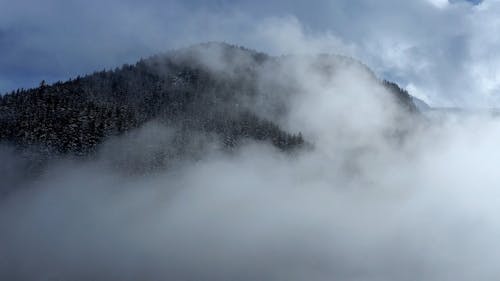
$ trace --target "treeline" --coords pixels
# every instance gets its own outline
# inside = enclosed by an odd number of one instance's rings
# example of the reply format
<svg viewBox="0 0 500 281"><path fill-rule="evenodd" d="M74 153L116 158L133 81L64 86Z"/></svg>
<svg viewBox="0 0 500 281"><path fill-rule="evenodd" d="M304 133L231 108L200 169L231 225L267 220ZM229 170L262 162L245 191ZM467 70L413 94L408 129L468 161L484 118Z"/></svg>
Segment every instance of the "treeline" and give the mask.
<svg viewBox="0 0 500 281"><path fill-rule="evenodd" d="M279 59L240 47L217 43L208 43L142 59L134 65L124 65L113 70L95 72L89 75L49 85L42 81L39 87L26 90L22 89L0 96L0 142L12 144L20 150L35 149L48 155L71 155L84 156L93 154L105 139L126 133L150 121L156 121L178 129L183 135L177 139L184 140L203 134L216 135L225 148L232 149L246 139L268 142L280 149L287 151L303 146L304 140L301 134L288 132L279 127L275 121L286 112L287 97L296 90L287 85L265 89L259 88L260 71L268 72L279 65ZM389 89L401 106L413 113L417 110L408 93L394 83L382 81L383 85ZM264 111L271 114L255 115L255 105L248 107L248 102L257 101L259 112ZM213 59L218 62L211 66L202 61ZM177 143L179 152L185 150L182 141ZM222 68L216 64L221 62L225 64Z"/></svg>
<svg viewBox="0 0 500 281"><path fill-rule="evenodd" d="M398 104L400 106L406 110L411 113L415 113L419 111L418 110L415 104L414 104L410 95L406 90L402 89L395 83L385 80L383 80L382 83L393 95L393 96Z"/></svg>
<svg viewBox="0 0 500 281"><path fill-rule="evenodd" d="M38 88L26 90L18 90L0 97L0 141L12 144L21 149L35 146L48 153L87 155L94 152L107 137L122 134L140 126L149 121L155 120L180 128L185 132L203 132L218 135L227 148L235 147L243 138L269 142L283 150L289 150L302 145L304 141L300 133L294 134L286 132L273 122L259 117L246 108L240 106L241 95L256 95L255 83L247 78L252 76L251 69L241 69L240 78L228 77L209 71L196 63L197 59L190 57L189 52L180 56L176 53L157 56L141 61L134 65L125 65L112 71L102 71L67 81L48 85L43 81ZM259 64L267 58L262 54L254 53L244 49L224 46L228 57L240 55L236 52L250 53L255 58L254 63Z"/></svg>

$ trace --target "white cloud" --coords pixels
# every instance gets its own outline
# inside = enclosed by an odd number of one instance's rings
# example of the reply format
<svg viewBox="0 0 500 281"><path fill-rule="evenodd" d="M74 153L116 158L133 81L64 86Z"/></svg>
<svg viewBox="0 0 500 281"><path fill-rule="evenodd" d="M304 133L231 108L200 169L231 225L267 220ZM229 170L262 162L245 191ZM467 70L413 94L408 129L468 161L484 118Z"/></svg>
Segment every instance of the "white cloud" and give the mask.
<svg viewBox="0 0 500 281"><path fill-rule="evenodd" d="M424 0L438 8L442 9L448 7L449 3L449 0Z"/></svg>
<svg viewBox="0 0 500 281"><path fill-rule="evenodd" d="M59 279L66 280L156 280L161 279L196 280L353 280L484 280L498 273L499 244L498 163L500 156L497 141L500 136L500 121L486 116L441 120L437 118L422 128L412 118L411 129L402 140L394 135L394 121L401 116L384 89L365 68L358 64L332 58L290 57L278 66L271 62L257 79L263 86L273 83L299 91L286 100L290 109L284 124L303 131L308 140L314 141L314 147L296 154L280 153L268 145L251 143L229 154L211 148L194 162L189 161L152 174L128 176L116 172L116 161L127 156L140 162L150 158L156 147L167 146L173 131L161 125L150 125L127 135L110 140L99 153L98 160L64 162L52 166L35 181L0 199L0 278L7 280ZM12 165L16 158L13 151L0 148L3 169L14 174L23 165ZM219 70L226 64L217 61L216 52L205 52L211 56L202 62ZM296 43L297 48L313 45L295 40L296 35L284 38ZM330 72L319 66L334 66Z"/></svg>

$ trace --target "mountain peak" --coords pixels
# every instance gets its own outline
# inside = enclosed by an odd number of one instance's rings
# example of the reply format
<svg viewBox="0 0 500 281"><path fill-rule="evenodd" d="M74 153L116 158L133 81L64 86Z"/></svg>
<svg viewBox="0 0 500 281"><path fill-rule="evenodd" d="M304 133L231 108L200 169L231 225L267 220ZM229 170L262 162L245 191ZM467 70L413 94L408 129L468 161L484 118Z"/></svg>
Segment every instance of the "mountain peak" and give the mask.
<svg viewBox="0 0 500 281"><path fill-rule="evenodd" d="M281 150L289 151L302 146L305 142L299 131L289 131L288 125L281 122L289 110L289 99L303 89L294 87L295 81L285 77L290 70L285 63L288 59L307 59L307 57L285 57L277 58L245 48L220 42L207 42L144 59L133 65L125 65L112 71L103 71L75 79L27 90L19 90L0 98L0 140L24 149L37 147L38 151L45 155L54 153L61 154L88 155L96 152L102 143L111 137L127 133L151 122L155 122L174 128L175 135L166 142L175 147L178 155L193 154L190 141L193 135L204 135L206 139L214 138L227 150L249 140L269 143ZM384 83L386 87L394 94L402 107L413 112L414 106L408 94L393 83ZM322 54L312 61L343 67L355 61L349 58ZM171 155L171 153L162 152L161 155Z"/></svg>

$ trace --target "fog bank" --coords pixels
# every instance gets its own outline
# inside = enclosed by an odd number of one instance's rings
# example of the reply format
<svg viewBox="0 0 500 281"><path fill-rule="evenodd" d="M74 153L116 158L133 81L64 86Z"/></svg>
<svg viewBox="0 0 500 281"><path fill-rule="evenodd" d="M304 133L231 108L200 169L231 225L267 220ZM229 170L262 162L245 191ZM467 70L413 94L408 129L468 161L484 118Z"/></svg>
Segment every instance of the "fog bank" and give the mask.
<svg viewBox="0 0 500 281"><path fill-rule="evenodd" d="M216 138L192 138L194 146L203 146L195 156L150 173L127 175L114 164L128 150L137 161L147 161L157 146L168 146L171 128L152 124L124 137L111 139L101 147L97 158L85 160L59 159L33 180L16 176L16 166L2 167L9 175L1 185L16 185L0 202L0 278L7 280L338 280L483 280L498 277L497 261L500 252L496 242L500 230L497 161L500 155L496 141L500 136L500 120L488 114L456 117L412 116L399 107L372 73L358 63L336 59L323 65L314 59L303 58L290 60L257 78L262 88L289 87L293 90L286 99L288 111L279 121L284 128L302 132L312 146L295 153L284 153L266 143L248 142L232 152L221 150ZM20 161L14 152L6 148L1 151L2 162ZM244 105L265 117L270 113L254 102ZM207 66L225 69L225 65L207 60Z"/></svg>

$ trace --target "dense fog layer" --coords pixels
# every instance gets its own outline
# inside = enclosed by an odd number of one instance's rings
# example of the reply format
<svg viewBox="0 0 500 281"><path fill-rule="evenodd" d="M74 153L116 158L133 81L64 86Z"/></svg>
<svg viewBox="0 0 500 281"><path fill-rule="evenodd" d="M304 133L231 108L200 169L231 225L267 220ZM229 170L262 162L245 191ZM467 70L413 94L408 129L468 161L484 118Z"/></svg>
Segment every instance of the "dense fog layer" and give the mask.
<svg viewBox="0 0 500 281"><path fill-rule="evenodd" d="M311 145L293 153L284 153L266 143L248 142L232 152L221 149L216 137L196 136L191 139L196 156L179 160L163 169L146 173L128 174L122 169L120 157L148 162L157 147L169 146L169 137L175 129L152 123L125 136L112 138L102 146L98 157L84 160L56 159L41 175L31 178L23 177L23 161L12 148L4 147L1 151L2 188L10 190L0 200L0 280L13 280L489 280L498 276L499 247L497 239L500 234L498 172L500 121L489 114L457 115L411 115L398 107L386 90L366 68L352 61L332 60L333 68L318 67L317 60L293 59L258 77L261 87L286 87L293 85L294 93L286 97L288 112L279 121L284 128L302 132ZM262 115L271 114L254 100L248 107ZM221 70L227 68L224 64L212 61L213 55L203 63Z"/></svg>

